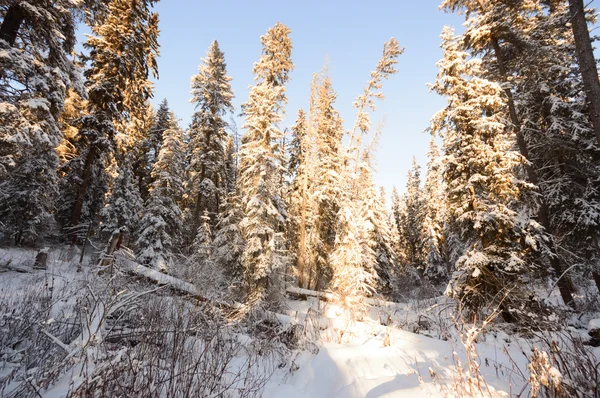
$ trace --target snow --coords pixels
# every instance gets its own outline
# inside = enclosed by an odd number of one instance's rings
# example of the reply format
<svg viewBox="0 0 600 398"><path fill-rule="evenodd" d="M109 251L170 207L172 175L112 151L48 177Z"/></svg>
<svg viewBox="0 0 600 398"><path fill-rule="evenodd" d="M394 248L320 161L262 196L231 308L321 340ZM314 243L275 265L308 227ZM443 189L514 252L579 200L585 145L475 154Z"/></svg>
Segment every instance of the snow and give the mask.
<svg viewBox="0 0 600 398"><path fill-rule="evenodd" d="M305 325L305 334L311 341L293 352L288 364L277 371L269 380L262 395L267 398L326 397L436 397L451 396L458 363L467 370L467 354L456 330L452 331L442 340L441 330L435 338L403 330L410 321L418 318L418 309L410 303L393 303L371 298L369 314L361 321L350 320L338 305L327 300L333 299L333 295L289 287L295 294L308 296L307 301L287 300L287 313L275 315L283 325ZM67 253L68 249L51 247L49 251L48 270L35 270L31 268L37 251L21 249L0 250L0 294L16 298L36 281L52 279L55 291L64 291L63 298L75 297L74 291L85 288L91 268L85 266L82 273L76 273L76 266L68 258L78 259L77 253ZM490 387L493 397L506 397L522 390L526 383L528 359L522 354L531 351L529 343L499 331L481 335L476 346L481 373ZM102 340L100 322L96 316L104 310L100 308L90 315L89 329L70 342L58 340L50 333L45 335L75 361L52 386L43 392L44 397L60 397L73 385L86 381L77 376L81 370L80 353L85 344L88 358L97 357L96 344L88 345L84 343L95 339ZM115 268L155 281L159 285L168 285L194 296L201 296L194 285L138 264L123 255L116 255ZM140 294L153 294L158 288L139 293L122 291L120 304L109 311L115 311ZM254 344L251 336L241 333L231 336L245 347ZM42 322L49 325L54 322L61 305L57 300L57 305ZM433 300L428 305L430 309L443 307L445 302ZM589 321L589 330L600 327L600 318ZM27 271L17 272L1 266L7 263ZM0 377L10 371L12 364L7 363L0 373ZM221 302L223 306L238 307L242 304ZM264 375L271 371L264 368ZM436 335L432 328L428 333Z"/></svg>
<svg viewBox="0 0 600 398"><path fill-rule="evenodd" d="M393 345L384 347L384 332L372 337L362 338L348 344L325 344L316 356L302 355L299 360L299 369L284 382L273 381L265 388L264 397L310 397L314 398L355 397L440 397L444 396L430 374L430 369L447 385L451 378L454 367L453 353L456 349L451 342L438 340L395 329L392 337ZM509 357L494 348L493 342L480 345L482 363L492 363L499 359L504 366L509 366ZM510 385L496 378L496 368L482 366L482 371L491 387L497 390L493 393L499 396L508 396ZM519 360L519 352L516 347L509 351L513 358ZM463 359L465 354L459 354Z"/></svg>

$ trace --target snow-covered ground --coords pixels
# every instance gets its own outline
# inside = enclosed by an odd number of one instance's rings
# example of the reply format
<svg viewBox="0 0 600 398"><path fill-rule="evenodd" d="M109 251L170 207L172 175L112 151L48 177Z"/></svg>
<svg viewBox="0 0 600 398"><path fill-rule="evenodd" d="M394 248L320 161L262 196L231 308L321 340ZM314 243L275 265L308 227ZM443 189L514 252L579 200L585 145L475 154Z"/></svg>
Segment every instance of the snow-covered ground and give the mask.
<svg viewBox="0 0 600 398"><path fill-rule="evenodd" d="M391 326L384 326L372 319L352 324L336 318L322 336L327 340L339 339L341 330L351 334L350 340L342 343L328 342L323 344L316 355L304 352L295 359L296 370L282 377L272 379L265 389L264 397L299 397L329 398L338 397L423 397L453 396L452 385L458 364L466 368L466 354L464 346L457 337L446 340L436 339L402 330L395 326L404 317L395 310ZM526 381L516 368L525 369L528 362L522 351L530 348L520 346L517 341L502 333L486 335L483 342L476 345L482 374L493 396L510 396L523 389ZM320 303L322 313L328 318L338 312L336 305ZM298 302L289 302L296 309L307 306ZM372 308L371 315L379 311ZM313 301L312 306L318 305Z"/></svg>
<svg viewBox="0 0 600 398"><path fill-rule="evenodd" d="M441 298L410 303L378 303L372 300L369 314L360 321L351 321L337 305L310 297L306 300L288 300L286 309L275 317L280 323L302 325L302 337L285 366L273 365L266 373L279 366L265 386L262 396L269 398L283 397L287 398L304 397L318 398L351 397L445 397L455 396L454 392L469 382L481 383L488 396L514 396L520 393L528 394L528 365L532 347L531 340L509 335L498 330L481 333L477 339L475 360L479 367L481 377L475 372L469 372L468 356L461 338L457 326L451 317L452 307ZM35 290L41 288L40 297L45 294L52 298L51 311L38 320L42 331L50 340L53 319L71 319L66 309L74 308L77 294L92 282L90 278L98 278L92 268L85 266L82 272L76 272L79 253L57 248L50 251L47 270L32 269L36 252L20 249L0 250L0 300L9 307ZM2 379L18 366L19 350L25 350L28 346L21 344L0 353L0 395L17 387L17 379L2 389ZM145 268L138 273L161 284L179 284L179 289L195 294L194 286ZM65 395L74 379L59 377L55 383L40 391L42 396L60 397ZM83 339L79 337L71 341L54 341L58 354L77 349L77 342ZM248 347L252 345L252 338L241 332L237 339ZM0 316L12 316L9 308L0 309ZM600 320L590 322L591 327L596 327ZM600 358L600 348L595 348L595 354ZM236 358L240 363L244 363L244 358Z"/></svg>

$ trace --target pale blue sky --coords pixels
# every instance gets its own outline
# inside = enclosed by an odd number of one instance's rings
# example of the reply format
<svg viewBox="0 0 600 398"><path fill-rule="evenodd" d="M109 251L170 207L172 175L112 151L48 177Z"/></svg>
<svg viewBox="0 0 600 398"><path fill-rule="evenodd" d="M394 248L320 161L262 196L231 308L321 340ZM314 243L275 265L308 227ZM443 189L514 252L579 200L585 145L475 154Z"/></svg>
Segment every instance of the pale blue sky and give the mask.
<svg viewBox="0 0 600 398"><path fill-rule="evenodd" d="M438 11L439 0L354 1L329 0L313 1L221 1L163 0L155 6L160 16L160 33L161 55L159 62L160 79L156 83L154 105L166 97L171 108L182 121L182 126L187 126L194 107L189 103L190 79L212 41L216 38L224 52L235 95L234 105L237 111L248 95L248 86L253 83L252 68L261 51L260 36L278 20L289 27L294 48L292 55L295 66L288 88L287 116L284 125L292 125L299 108L307 106L312 74L320 70L327 57L334 86L338 94L337 107L348 126L354 121L353 101L361 92L381 54L384 42L393 36L406 48L398 63L399 73L384 84L385 100L377 104L377 111L373 118L375 124L384 119L385 125L377 154L377 173L374 180L390 194L392 184L403 190L413 154L423 166L430 136L422 131L427 128L431 116L445 104L443 99L428 91L426 83L434 82L437 70L435 64L441 56L439 35L444 25L460 27L463 17ZM241 132L242 122L237 121Z"/></svg>
<svg viewBox="0 0 600 398"><path fill-rule="evenodd" d="M338 94L337 107L348 127L352 125L355 115L352 103L361 92L382 53L383 43L393 35L405 49L398 62L399 73L384 83L385 101L377 103L377 111L372 119L375 126L384 119L384 127L376 157L377 163L376 184L384 186L389 195L394 184L403 192L407 173L414 154L421 165L425 166L429 135L423 132L428 126L430 118L443 107L445 100L428 91L426 84L434 82L437 70L435 64L441 57L439 34L445 24L461 29L462 17L437 10L440 0L404 0L367 2L354 0L264 1L231 1L163 0L154 7L159 12L161 33L159 38L161 55L158 61L160 77L156 82L153 104L157 106L163 98L167 98L170 107L181 120L182 127L186 127L194 110L189 101L190 79L212 41L216 38L224 52L235 95L234 104L238 114L241 105L247 98L249 85L253 84L252 66L261 53L260 37L279 20L289 27L294 48L292 55L295 66L288 88L289 102L284 127L292 125L299 107L307 107L312 74L320 70L327 58L334 87ZM241 134L242 120L237 119Z"/></svg>

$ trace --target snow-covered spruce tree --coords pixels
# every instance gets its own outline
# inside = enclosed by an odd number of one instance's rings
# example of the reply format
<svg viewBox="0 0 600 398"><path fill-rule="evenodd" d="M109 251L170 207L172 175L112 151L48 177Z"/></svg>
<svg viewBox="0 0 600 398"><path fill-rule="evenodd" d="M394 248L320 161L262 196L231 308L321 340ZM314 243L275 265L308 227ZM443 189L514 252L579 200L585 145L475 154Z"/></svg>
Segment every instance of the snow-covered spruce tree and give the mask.
<svg viewBox="0 0 600 398"><path fill-rule="evenodd" d="M246 120L240 153L239 188L244 216L240 224L246 243L242 257L242 261L250 300L278 302L283 288L283 276L287 263L285 228L287 213L282 199L283 189L284 155L280 150L280 144L283 133L276 124L282 119L283 106L287 101L284 84L289 80L289 74L293 68L291 57L292 46L289 36L290 30L284 24L278 23L260 38L263 45L261 58L254 66L256 84L251 88L248 101L242 106Z"/></svg>
<svg viewBox="0 0 600 398"><path fill-rule="evenodd" d="M575 48L571 30L567 28L571 16L564 2L557 2L547 9L541 7L522 26L523 35L528 38L527 49L519 52L516 58L504 62L522 77L515 82L514 96L517 101L516 109L521 118L523 135L528 149L528 158L536 170L540 191L544 197L548 208L549 228L557 238L557 253L569 267L574 267L575 274L589 278L591 271L600 290L599 246L594 242L599 242L600 208L600 191L597 186L600 179L600 152L583 94L584 86L577 69L570 67L575 61Z"/></svg>
<svg viewBox="0 0 600 398"><path fill-rule="evenodd" d="M148 156L149 152L149 142L155 122L156 114L152 105L148 101L141 107L130 113L134 116L131 122L126 125L124 130L125 134L118 134L123 140L118 147L117 155L122 161L122 156L125 152L132 160L132 168L136 182L142 198L145 201L148 197L151 181L151 173L152 165Z"/></svg>
<svg viewBox="0 0 600 398"><path fill-rule="evenodd" d="M227 123L224 118L226 114L233 111L232 101L233 95L230 82L231 78L226 75L226 65L223 53L215 39L198 69L198 73L191 78L192 96L191 102L195 105L196 111L193 115L189 132L191 140L190 145L190 162L187 172L188 177L186 199L186 205L191 211L192 218L191 222L195 233L200 225L201 217L206 209L211 219L211 225L215 225L221 202L227 193L227 172L225 150L228 135L226 131ZM195 236L189 236L189 241L193 240Z"/></svg>
<svg viewBox="0 0 600 398"><path fill-rule="evenodd" d="M375 110L375 98L383 99L383 94L380 90L382 86L382 80L397 72L395 68L396 59L402 52L396 40L393 38L384 45L383 55L365 88L363 94L356 99L355 106L358 110L357 119L350 134L349 147L343 148L340 157L343 161L340 181L343 185L341 186L334 247L330 257L333 274L330 285L332 290L337 293L354 316L359 316L365 310L361 300L374 292L377 275L375 269L377 259L374 248L376 244L373 238L374 225L367 219L369 209L359 179L360 174L371 173L370 165L364 161L364 152L361 147L362 135L367 134L371 126L368 109Z"/></svg>
<svg viewBox="0 0 600 398"><path fill-rule="evenodd" d="M181 211L178 205L183 197L183 179L184 167L183 134L180 128L176 125L175 116L171 113L169 118L171 127L161 133L162 144L152 168L152 178L153 182L150 189L149 198L144 209L144 215L139 229L140 233L136 243L136 255L139 262L162 271L166 270L171 259L173 252L179 243L182 226Z"/></svg>
<svg viewBox="0 0 600 398"><path fill-rule="evenodd" d="M522 285L522 277L530 273L533 266L526 255L538 249L543 238L540 225L529 217L522 200L533 187L519 177L519 168L523 167L525 159L513 149L515 137L507 125L508 109L506 96L500 85L481 77L481 59L469 58L451 29L445 28L442 34L444 57L437 65L440 69L436 83L432 85L432 90L448 98L448 105L433 117L431 133L442 136L444 145L445 182L447 187L449 217L461 239L466 244L466 250L456 263L456 270L447 289L448 294L461 300L462 304L474 312L487 306L500 307L507 320L512 321L518 313L511 311L521 307L525 294L529 294Z"/></svg>
<svg viewBox="0 0 600 398"><path fill-rule="evenodd" d="M402 225L403 241L405 244L408 264L418 270L422 276L425 266L423 226L425 215L425 201L421 184L421 176L420 167L413 156L412 167L408 172L406 190L404 197L405 210L402 215L400 221L400 225Z"/></svg>
<svg viewBox="0 0 600 398"><path fill-rule="evenodd" d="M0 89L0 220L0 230L17 245L35 245L52 222L53 203L57 192L57 175L58 157L55 150L63 138L58 121L64 107L67 88L71 86L82 92L77 76L76 69L70 57L75 43L75 25L74 14L81 3L69 0L50 1L35 0L5 1L0 4Z"/></svg>
<svg viewBox="0 0 600 398"><path fill-rule="evenodd" d="M505 2L481 2L477 0L444 0L441 7L448 11L465 11L467 28L464 33L463 48L473 51L474 55L481 55L487 79L501 83L505 91L509 108L510 126L514 131L519 151L529 162L524 166L528 181L542 190L545 183L540 175L543 165L534 164L535 157L530 153L532 149L529 139L532 133L539 135L540 131L535 125L529 132L522 126L522 113L524 109L517 106L521 103L519 96L526 94L515 89L514 82L529 80L534 87L543 88L553 87L533 76L547 75L552 76L562 69L569 66L563 65L556 68L548 51L557 43L565 44L570 42L559 39L549 47L547 42L541 46L535 42L527 31L535 28L539 24L531 18L542 17L546 13L554 14L553 10L562 2L549 2L533 1L509 3ZM556 214L551 209L547 192L541 191L537 197L536 206L537 218L550 236L543 251L544 257L557 279L557 284L564 302L574 306L573 296L574 287L571 281L569 264L564 261L560 235L551 221ZM550 40L556 32L549 34L540 30L542 40ZM544 66L535 66L539 60L551 60ZM526 70L528 65L533 67L534 74L530 76ZM558 37L564 37L564 32L567 28L563 19L562 32ZM525 71L514 67L515 63L525 66ZM553 143L548 139L543 139L538 142ZM552 186L556 176L547 182Z"/></svg>
<svg viewBox="0 0 600 398"><path fill-rule="evenodd" d="M333 268L333 276L329 287L338 295L344 307L350 311L353 317L360 319L363 315L364 307L363 299L375 293L377 284L377 274L375 268L377 256L373 248L376 244L372 239L373 226L366 218L362 201L345 200L341 202L341 207L338 213L336 228L337 232L334 250L330 257Z"/></svg>
<svg viewBox="0 0 600 398"><path fill-rule="evenodd" d="M399 195L396 187L394 186L392 191L391 202L391 212L390 216L391 220L391 224L395 227L394 236L396 237L394 241L395 246L396 257L401 268L404 269L408 262L407 247L404 237L405 235L403 222L406 211L406 206L404 202L404 198Z"/></svg>
<svg viewBox="0 0 600 398"><path fill-rule="evenodd" d="M308 284L309 288L320 290L327 289L333 273L330 257L334 249L337 220L344 183L342 179L342 170L344 162L342 149L343 127L343 121L334 106L337 95L333 89L330 77L325 75L317 84L315 88L315 100L311 107L310 124L308 129L314 129L315 138L314 163L309 171L312 178L312 187L310 196L313 203L309 205L314 214L310 218L314 228L309 235L310 269Z"/></svg>
<svg viewBox="0 0 600 398"><path fill-rule="evenodd" d="M243 269L241 263L241 259L245 244L240 227L240 223L243 217L242 209L239 201L239 197L234 191L224 198L221 204L222 208L219 215L219 219L215 229L213 244L214 249L213 251L214 261L222 270L226 278L231 281L241 282L243 278Z"/></svg>
<svg viewBox="0 0 600 398"><path fill-rule="evenodd" d="M129 239L138 229L143 205L137 184L131 166L132 162L130 156L126 156L118 168L118 174L112 187L111 193L108 197L106 205L102 210L100 214L101 220L100 232L104 238L108 238L116 234L122 234L122 244L127 244Z"/></svg>
<svg viewBox="0 0 600 398"><path fill-rule="evenodd" d="M134 174L138 183L142 199L147 201L153 180L152 179L152 169L154 164L157 160L163 139L163 135L165 131L173 128L178 128L177 121L173 116L168 106L167 100L163 99L155 113L150 104L141 110L146 110L137 126L137 131L132 132L139 137L131 149L135 152L134 168Z"/></svg>
<svg viewBox="0 0 600 398"><path fill-rule="evenodd" d="M213 234L210 225L210 217L207 210L204 211L200 219L201 222L192 245L192 249L191 262L194 267L202 268L207 266L209 261L212 259Z"/></svg>
<svg viewBox="0 0 600 398"><path fill-rule="evenodd" d="M157 161L163 141L164 132L175 127L176 123L168 105L167 99L166 98L161 101L156 112L154 122L146 141L146 153L147 161L150 167Z"/></svg>
<svg viewBox="0 0 600 398"><path fill-rule="evenodd" d="M75 122L83 115L87 106L86 101L82 96L73 89L68 89L64 109L59 120L60 126L63 136L62 140L57 148L57 152L59 156L60 164L58 171L59 178L62 178L65 172L62 167L65 163L78 155L79 151L78 140L78 129Z"/></svg>
<svg viewBox="0 0 600 398"><path fill-rule="evenodd" d="M423 189L424 206L425 208L421 234L424 239L424 255L425 263L424 276L428 279L435 283L447 283L449 276L447 248L445 224L445 205L443 183L443 167L438 147L435 142L435 138L432 137L428 153L428 158L427 171Z"/></svg>
<svg viewBox="0 0 600 398"><path fill-rule="evenodd" d="M387 295L391 292L393 279L397 266L397 261L392 239L392 233L385 204L385 193L382 186L379 193L376 190L372 176L372 167L368 158L369 155L365 154L364 166L369 166L369 168L365 167L361 170L360 179L361 188L365 217L372 227L371 236L373 249L376 257L375 268L377 279L376 292Z"/></svg>
<svg viewBox="0 0 600 398"><path fill-rule="evenodd" d="M307 240L308 236L310 211L309 207L312 201L309 197L312 179L309 175L310 171L308 162L312 145L310 141L305 111L299 109L295 125L291 129L292 140L288 146L289 157L287 167L287 174L291 181L286 197L289 216L288 225L288 238L291 243L290 249L296 268L298 283L301 288L306 288L309 278L310 271L309 267L310 259L309 249Z"/></svg>
<svg viewBox="0 0 600 398"><path fill-rule="evenodd" d="M588 116L593 127L598 147L600 147L600 81L598 75L597 63L588 26L588 15L594 14L594 11L585 8L583 0L569 0L569 19L573 34L573 39L577 53L577 59L584 87L584 91L588 105ZM596 282L600 290L600 273ZM562 5L565 4L556 0L553 2ZM556 7L557 4L550 2L551 6Z"/></svg>
<svg viewBox="0 0 600 398"><path fill-rule="evenodd" d="M107 161L118 143L127 141L126 137L117 141L117 133L124 133L129 125L136 122L136 113L145 106L147 99L151 96L152 86L148 79L149 72L156 74L157 68L155 60L158 50L157 38L158 32L158 16L149 10L154 1L150 0L131 1L127 0L112 0L107 7L106 13L92 28L92 34L84 45L89 51L89 55L85 58L89 65L84 74L89 97L87 114L78 121L81 149L78 157L70 161L69 172L61 181L61 196L58 206L58 211L64 214L59 218L70 221L64 226L78 226L81 221L93 222L103 205L105 194L108 188Z"/></svg>
<svg viewBox="0 0 600 398"><path fill-rule="evenodd" d="M227 140L225 144L225 162L227 182L226 187L226 191L228 195L237 193L237 178L238 174L237 159L238 155L237 150L235 139L232 135L228 135Z"/></svg>

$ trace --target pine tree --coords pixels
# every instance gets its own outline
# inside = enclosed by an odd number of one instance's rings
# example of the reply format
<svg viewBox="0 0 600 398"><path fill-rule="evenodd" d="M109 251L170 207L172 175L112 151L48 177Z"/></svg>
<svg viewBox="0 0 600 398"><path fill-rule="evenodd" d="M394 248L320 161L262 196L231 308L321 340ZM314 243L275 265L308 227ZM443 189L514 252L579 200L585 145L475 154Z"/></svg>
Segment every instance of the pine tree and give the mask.
<svg viewBox="0 0 600 398"><path fill-rule="evenodd" d="M0 126L0 208L1 230L20 245L35 245L52 222L53 202L57 192L57 175L58 157L55 149L63 139L58 121L63 110L67 87L73 87L82 92L73 62L69 58L75 44L75 13L80 4L71 0L48 1L32 1L4 2L0 7L2 22L0 29Z"/></svg>
<svg viewBox="0 0 600 398"><path fill-rule="evenodd" d="M444 177L447 187L449 217L456 226L460 239L466 244L466 250L456 263L456 271L447 289L449 294L460 299L465 306L475 311L487 305L499 306L507 320L512 320L515 314L511 310L515 309L522 303L523 291L521 277L532 271L527 255L539 248L543 238L541 226L529 218L523 204L528 190L534 188L519 177L519 170L526 160L513 149L515 137L505 125L508 109L506 96L500 85L481 77L480 59L468 59L468 54L460 50L460 43L454 36L452 30L446 28L442 34L444 57L438 64L439 70L437 81L431 88L439 94L448 97L448 105L432 119L432 132L443 136L445 170Z"/></svg>
<svg viewBox="0 0 600 398"><path fill-rule="evenodd" d="M283 184L284 155L280 150L280 144L283 133L277 126L282 117L283 106L287 100L285 94L285 84L289 79L289 74L293 67L291 56L292 45L289 37L290 29L279 22L260 38L263 45L261 58L255 65L254 70L256 83L251 89L248 101L242 106L246 120L240 155L239 191L245 207L243 211L244 215L240 225L246 243L242 257L242 262L251 299L263 300L281 293L283 287L281 274L285 271L286 261L284 228L287 216L285 205L282 200Z"/></svg>
<svg viewBox="0 0 600 398"><path fill-rule="evenodd" d="M160 103L155 116L154 122L149 135L146 141L146 151L147 161L150 167L157 161L163 141L164 132L175 127L173 117L168 105L167 99L165 97Z"/></svg>
<svg viewBox="0 0 600 398"><path fill-rule="evenodd" d="M197 109L193 116L190 128L190 160L187 186L188 206L192 212L192 224L197 228L200 224L200 218L206 209L211 219L211 225L214 225L221 203L227 192L227 169L225 151L227 139L225 115L234 110L232 105L233 93L230 83L231 79L226 73L226 65L223 53L215 39L208 51L207 56L199 67L199 73L192 77L192 101Z"/></svg>
<svg viewBox="0 0 600 398"><path fill-rule="evenodd" d="M172 127L161 133L163 142L152 168L152 177L153 181L140 228L140 234L136 243L138 261L151 267L164 271L170 262L174 251L180 242L182 227L181 211L178 205L181 201L183 196L183 173L184 169L183 136L182 131L175 124L175 117L171 112L169 122Z"/></svg>
<svg viewBox="0 0 600 398"><path fill-rule="evenodd" d="M82 148L78 158L72 160L68 175L61 181L61 200L58 206L60 211L66 213L59 218L71 220L67 226L77 227L82 219L88 222L92 222L102 207L109 180L106 170L107 163L115 149L128 141L123 135L128 127L136 125L140 110L144 109L147 99L151 96L152 86L148 79L148 73L157 74L156 58L158 51L157 37L158 33L158 15L150 13L149 8L155 1L149 0L131 2L127 0L112 0L108 6L105 14L92 28L92 34L84 45L90 52L86 58L90 66L84 73L89 97L87 114L78 121L80 140Z"/></svg>

